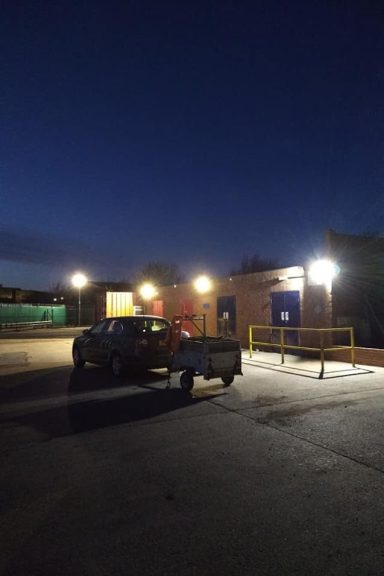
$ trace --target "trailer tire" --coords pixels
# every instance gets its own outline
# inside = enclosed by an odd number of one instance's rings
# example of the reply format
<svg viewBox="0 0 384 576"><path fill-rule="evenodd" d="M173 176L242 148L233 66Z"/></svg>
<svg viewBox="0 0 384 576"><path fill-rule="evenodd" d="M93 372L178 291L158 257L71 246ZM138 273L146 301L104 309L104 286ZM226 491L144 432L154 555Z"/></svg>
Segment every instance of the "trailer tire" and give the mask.
<svg viewBox="0 0 384 576"><path fill-rule="evenodd" d="M189 371L184 371L180 376L180 384L181 388L185 391L191 391L194 385L194 383L193 374Z"/></svg>
<svg viewBox="0 0 384 576"><path fill-rule="evenodd" d="M228 376L226 377L222 377L222 381L225 387L226 387L230 386L233 382L234 380L234 376Z"/></svg>

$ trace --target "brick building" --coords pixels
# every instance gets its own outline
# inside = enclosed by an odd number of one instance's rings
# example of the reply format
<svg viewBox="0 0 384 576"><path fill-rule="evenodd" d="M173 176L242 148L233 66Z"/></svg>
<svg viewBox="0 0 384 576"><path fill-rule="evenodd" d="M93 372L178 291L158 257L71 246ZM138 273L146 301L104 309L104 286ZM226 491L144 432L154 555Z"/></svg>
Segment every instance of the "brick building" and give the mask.
<svg viewBox="0 0 384 576"><path fill-rule="evenodd" d="M146 305L146 312L171 318L176 314L197 315L206 315L206 323L207 333L213 335L226 335L239 338L243 346L248 346L249 336L249 325L300 327L331 327L331 306L330 295L324 286L312 286L308 283L304 268L299 265L275 270L235 276L213 280L211 290L205 294L199 294L191 283L158 288L156 299ZM185 328L193 333L197 332L193 326L186 324ZM134 297L136 304L140 302L137 293Z"/></svg>
<svg viewBox="0 0 384 576"><path fill-rule="evenodd" d="M326 244L328 256L339 265L340 272L333 282L332 295L332 322L334 326L350 325L354 326L357 343L361 346L369 346L379 348L384 348L384 238L377 236L357 236L337 233L329 229L326 233Z"/></svg>

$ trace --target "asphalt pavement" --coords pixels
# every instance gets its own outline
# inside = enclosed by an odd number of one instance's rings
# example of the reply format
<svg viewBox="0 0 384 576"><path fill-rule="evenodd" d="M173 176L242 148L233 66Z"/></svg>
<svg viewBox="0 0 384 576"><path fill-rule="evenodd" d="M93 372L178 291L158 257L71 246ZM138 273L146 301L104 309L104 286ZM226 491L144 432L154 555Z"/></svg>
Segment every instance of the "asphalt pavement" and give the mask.
<svg viewBox="0 0 384 576"><path fill-rule="evenodd" d="M80 335L85 328L89 328L89 326L83 326L81 327L66 327L36 328L21 329L17 330L13 329L4 329L0 330L0 340L13 340L50 339L74 338L76 336Z"/></svg>
<svg viewBox="0 0 384 576"><path fill-rule="evenodd" d="M83 370L74 370L70 364L71 337L61 339L3 340L0 344L0 354L8 355L8 364L0 366L0 422L2 469L0 480L1 538L0 575L167 575L174 576L237 575L375 575L384 574L384 444L382 439L384 399L384 369L361 366L349 373L345 365L329 364L324 379L319 381L315 364L299 366L294 358L282 367L272 356L249 359L244 351L242 373L230 388L224 388L219 380L207 382L198 377L191 395L180 390L177 374L172 375L169 389L164 371L154 371L116 381L107 369L87 365Z"/></svg>

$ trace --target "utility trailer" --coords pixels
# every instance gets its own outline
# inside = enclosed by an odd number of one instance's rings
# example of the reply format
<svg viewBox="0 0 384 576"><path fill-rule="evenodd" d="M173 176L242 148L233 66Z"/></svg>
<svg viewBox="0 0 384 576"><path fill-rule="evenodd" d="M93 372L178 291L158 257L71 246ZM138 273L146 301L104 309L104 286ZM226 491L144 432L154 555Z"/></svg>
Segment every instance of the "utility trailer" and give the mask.
<svg viewBox="0 0 384 576"><path fill-rule="evenodd" d="M173 356L172 371L182 371L180 378L180 384L183 389L189 391L193 388L194 382L194 376L202 375L205 380L210 380L214 378L221 378L225 386L229 386L233 382L235 375L242 375L241 368L241 352L240 341L230 338L207 336L205 325L205 315L201 316L193 316L183 317L183 320L190 321L200 331L200 336L185 338L181 337L175 350ZM196 323L196 321L203 321L203 330Z"/></svg>

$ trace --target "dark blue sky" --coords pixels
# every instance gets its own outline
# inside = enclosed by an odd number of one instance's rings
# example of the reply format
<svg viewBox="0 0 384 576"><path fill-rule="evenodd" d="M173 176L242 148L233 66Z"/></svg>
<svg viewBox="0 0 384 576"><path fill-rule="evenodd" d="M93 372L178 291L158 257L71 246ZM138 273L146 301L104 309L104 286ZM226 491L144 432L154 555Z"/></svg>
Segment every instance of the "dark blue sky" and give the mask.
<svg viewBox="0 0 384 576"><path fill-rule="evenodd" d="M303 264L320 249L325 228L350 233L383 233L384 121L384 6L382 2L294 1L215 2L77 1L2 0L0 30L1 92L0 192L1 196L0 247L0 284L47 289L79 268L95 279L131 279L139 267L153 260L176 263L186 275L202 271L217 275L226 274L246 256L254 255L277 259L283 264Z"/></svg>

